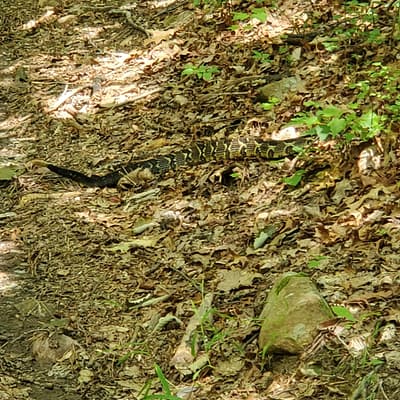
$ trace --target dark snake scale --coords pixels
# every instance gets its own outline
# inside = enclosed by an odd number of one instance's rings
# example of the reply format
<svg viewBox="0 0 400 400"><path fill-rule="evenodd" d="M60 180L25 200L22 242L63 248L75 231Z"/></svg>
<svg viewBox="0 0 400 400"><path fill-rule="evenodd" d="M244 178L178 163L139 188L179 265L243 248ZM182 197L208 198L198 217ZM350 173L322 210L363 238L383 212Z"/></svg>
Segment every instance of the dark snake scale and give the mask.
<svg viewBox="0 0 400 400"><path fill-rule="evenodd" d="M89 176L79 172L47 163L43 164L51 171L59 175L73 180L86 186L97 187L114 187L119 185L120 181L126 177L129 181L129 176L133 173L146 171L150 176L159 176L169 171L185 166L191 166L206 163L215 160L217 161L250 158L259 158L272 160L284 158L298 153L304 145L308 144L309 140L305 138L299 138L281 141L271 140L263 140L252 137L237 137L239 138L229 139L213 140L201 142L196 142L186 149L166 155L162 155L149 159L130 163L102 176L96 175Z"/></svg>

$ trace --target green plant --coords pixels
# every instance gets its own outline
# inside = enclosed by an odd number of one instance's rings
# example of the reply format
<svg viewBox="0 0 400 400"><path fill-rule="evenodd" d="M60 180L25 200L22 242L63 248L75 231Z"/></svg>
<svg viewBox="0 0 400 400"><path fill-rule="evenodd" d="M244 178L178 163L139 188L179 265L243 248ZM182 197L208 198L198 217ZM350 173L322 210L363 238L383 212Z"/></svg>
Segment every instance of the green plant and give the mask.
<svg viewBox="0 0 400 400"><path fill-rule="evenodd" d="M131 342L124 346L124 349L125 353L117 359L117 366L121 366L122 365L128 360L134 356L137 355L146 355L150 353L144 348L145 344L142 342ZM130 348L132 350L127 351L126 352L126 348Z"/></svg>
<svg viewBox="0 0 400 400"><path fill-rule="evenodd" d="M308 129L306 133L312 135L318 135L321 140L325 140L330 136L336 137L346 129L346 120L342 116L344 112L343 110L335 106L328 106L324 108L318 103L314 102L306 102L304 106L310 106L317 109L316 112L311 112L299 113L297 117L294 118L290 121L295 124L304 124Z"/></svg>
<svg viewBox="0 0 400 400"><path fill-rule="evenodd" d="M288 177L282 178L282 181L286 184L293 187L297 186L301 181L306 171L301 169L302 170L297 170L292 176Z"/></svg>
<svg viewBox="0 0 400 400"><path fill-rule="evenodd" d="M320 255L316 255L315 257L308 261L308 267L312 269L320 267L322 262L326 260L327 260L328 257Z"/></svg>
<svg viewBox="0 0 400 400"><path fill-rule="evenodd" d="M398 84L400 77L400 71L396 68L384 65L380 62L372 62L369 70L365 74L365 79L355 82L349 83L349 88L356 92L357 101L354 105L353 109L360 108L364 104L369 104L374 103L374 109L379 109L382 115L378 116L371 114L364 118L369 119L368 122L372 129L376 130L381 128L385 129L388 123L400 120L400 99L398 95ZM367 121L363 120L361 126L365 129Z"/></svg>
<svg viewBox="0 0 400 400"><path fill-rule="evenodd" d="M241 174L238 172L232 172L230 175L231 178L234 179L239 179L241 178Z"/></svg>
<svg viewBox="0 0 400 400"><path fill-rule="evenodd" d="M325 38L325 39L322 43L325 49L329 52L333 52L339 49L340 47L339 43L339 39L337 38L331 37L333 38Z"/></svg>
<svg viewBox="0 0 400 400"><path fill-rule="evenodd" d="M378 114L371 110L360 113L351 108L357 109L360 105L354 104L346 108L339 107L332 105L322 107L318 102L305 102L305 106L310 106L317 110L307 112L299 113L296 117L291 120L291 124L298 125L305 125L307 129L305 133L309 135L315 135L324 141L331 137L336 138L340 136L349 141L357 138L363 141L367 141L381 133L385 128L386 117Z"/></svg>
<svg viewBox="0 0 400 400"><path fill-rule="evenodd" d="M380 30L380 29L375 28L370 31L367 31L365 34L366 38L368 43L372 43L381 44L385 41L385 37Z"/></svg>
<svg viewBox="0 0 400 400"><path fill-rule="evenodd" d="M347 308L343 306L332 306L331 308L334 314L338 317L346 319L348 321L353 322L357 322L357 320Z"/></svg>
<svg viewBox="0 0 400 400"><path fill-rule="evenodd" d="M155 370L158 378L161 384L163 392L162 394L148 394L148 393L150 389L149 384L144 390L145 392L141 400L181 400L183 399L172 394L169 383L162 371L160 367L156 364L155 365Z"/></svg>
<svg viewBox="0 0 400 400"><path fill-rule="evenodd" d="M212 308L203 315L199 328L198 337L203 344L204 349L207 353L214 348L217 344L223 341L228 335L228 333L217 327L213 322L214 316L218 315L220 318L224 315L219 313L215 308Z"/></svg>
<svg viewBox="0 0 400 400"><path fill-rule="evenodd" d="M252 8L251 13L239 12L234 12L233 15L233 21L245 22L248 23L242 27L247 30L254 28L252 27L254 26L247 24L249 23L251 19L255 19L261 22L265 22L267 18L267 13L264 8ZM240 25L236 24L230 26L229 29L234 31L240 28Z"/></svg>
<svg viewBox="0 0 400 400"><path fill-rule="evenodd" d="M255 50L253 50L253 58L258 61L262 64L267 64L271 63L271 58L270 60L271 55L267 53L265 53Z"/></svg>
<svg viewBox="0 0 400 400"><path fill-rule="evenodd" d="M198 79L202 79L206 81L210 81L215 73L219 73L221 71L215 66L208 66L204 65L196 66L192 64L185 64L184 69L181 74L184 76L185 75L196 75Z"/></svg>
<svg viewBox="0 0 400 400"><path fill-rule="evenodd" d="M265 102L261 103L261 106L263 110L268 111L272 110L276 105L280 103L280 99L279 99L275 97L272 97L268 99L268 102Z"/></svg>
<svg viewBox="0 0 400 400"><path fill-rule="evenodd" d="M380 18L377 10L379 9L375 3L358 1L349 1L344 4L346 17L342 18L339 14L334 17L337 21L337 26L333 31L331 37L324 37L322 43L325 48L328 52L333 52L344 47L349 43L353 44L357 43L361 45L367 44L376 46L382 44L390 38L390 34L386 31L382 31L379 27L376 26ZM355 59L360 59L360 55L355 52L351 57ZM393 29L394 36L396 35Z"/></svg>

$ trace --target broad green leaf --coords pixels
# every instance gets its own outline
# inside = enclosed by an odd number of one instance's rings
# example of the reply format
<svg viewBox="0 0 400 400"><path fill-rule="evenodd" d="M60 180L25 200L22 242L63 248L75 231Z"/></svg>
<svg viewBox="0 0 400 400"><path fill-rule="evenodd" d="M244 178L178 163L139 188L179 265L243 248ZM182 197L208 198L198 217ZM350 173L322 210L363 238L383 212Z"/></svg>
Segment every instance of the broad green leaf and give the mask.
<svg viewBox="0 0 400 400"><path fill-rule="evenodd" d="M332 105L323 109L318 112L318 115L329 118L330 117L335 117L339 118L343 113L343 110L335 106L332 106Z"/></svg>
<svg viewBox="0 0 400 400"><path fill-rule="evenodd" d="M317 126L316 126L312 129L309 131L311 132L318 136L321 141L326 141L329 137L331 134L331 130L329 126L327 125L319 125Z"/></svg>
<svg viewBox="0 0 400 400"><path fill-rule="evenodd" d="M339 47L337 43L338 43L338 39L334 38L325 38L327 39L323 42L322 43L325 48L328 52L332 52L340 48Z"/></svg>
<svg viewBox="0 0 400 400"><path fill-rule="evenodd" d="M319 108L321 107L320 103L316 101L311 100L309 101L305 101L304 104L305 107L310 107Z"/></svg>
<svg viewBox="0 0 400 400"><path fill-rule="evenodd" d="M344 318L352 322L356 322L357 320L346 307L340 306L331 306L332 310L335 315L341 318Z"/></svg>
<svg viewBox="0 0 400 400"><path fill-rule="evenodd" d="M15 169L8 167L0 167L0 180L10 180L14 178L15 177L17 173Z"/></svg>
<svg viewBox="0 0 400 400"><path fill-rule="evenodd" d="M333 118L328 124L329 127L331 131L333 137L335 137L341 133L346 129L347 123L345 119L343 118Z"/></svg>
<svg viewBox="0 0 400 400"><path fill-rule="evenodd" d="M368 111L360 116L358 120L360 126L365 129L370 129L375 127L379 124L380 118L377 114L371 111Z"/></svg>
<svg viewBox="0 0 400 400"><path fill-rule="evenodd" d="M308 127L314 126L315 125L319 123L319 121L318 117L313 114L306 114L302 115L300 114L299 116L292 118L290 122L291 124L300 125L304 124Z"/></svg>
<svg viewBox="0 0 400 400"><path fill-rule="evenodd" d="M252 14L251 17L255 18L262 22L265 22L267 18L267 14L264 8L255 8L252 10Z"/></svg>
<svg viewBox="0 0 400 400"><path fill-rule="evenodd" d="M234 12L233 17L233 21L243 21L249 18L249 14L247 13L238 12Z"/></svg>
<svg viewBox="0 0 400 400"><path fill-rule="evenodd" d="M297 170L292 176L288 177L282 179L284 183L288 184L287 185L295 187L296 186L299 184L302 178L306 171L304 170Z"/></svg>
<svg viewBox="0 0 400 400"><path fill-rule="evenodd" d="M317 268L321 265L322 261L326 260L328 258L325 256L315 256L314 258L308 261L308 267L311 268Z"/></svg>
<svg viewBox="0 0 400 400"><path fill-rule="evenodd" d="M271 103L261 103L261 106L263 110L268 111L272 110L275 105Z"/></svg>
<svg viewBox="0 0 400 400"><path fill-rule="evenodd" d="M197 72L197 68L194 65L190 64L186 64L184 67L184 69L181 74L184 75L191 75L196 73Z"/></svg>

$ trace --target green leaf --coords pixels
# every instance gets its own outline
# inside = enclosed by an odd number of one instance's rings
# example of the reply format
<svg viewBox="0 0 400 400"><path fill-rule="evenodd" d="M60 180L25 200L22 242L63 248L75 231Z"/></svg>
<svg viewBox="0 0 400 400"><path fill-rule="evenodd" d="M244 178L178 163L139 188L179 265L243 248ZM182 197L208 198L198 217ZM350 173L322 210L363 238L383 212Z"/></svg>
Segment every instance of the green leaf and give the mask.
<svg viewBox="0 0 400 400"><path fill-rule="evenodd" d="M270 103L261 103L261 106L263 110L268 111L272 110L274 106L274 104Z"/></svg>
<svg viewBox="0 0 400 400"><path fill-rule="evenodd" d="M344 136L344 137L347 142L351 142L354 138L355 140L356 135L355 134L351 132L347 132Z"/></svg>
<svg viewBox="0 0 400 400"><path fill-rule="evenodd" d="M321 141L326 141L329 137L331 134L331 130L329 126L327 125L320 125L316 126L312 129L309 131L318 136Z"/></svg>
<svg viewBox="0 0 400 400"><path fill-rule="evenodd" d="M331 131L333 137L335 137L341 133L346 129L347 125L347 123L345 119L341 118L333 118L328 124L329 127Z"/></svg>
<svg viewBox="0 0 400 400"><path fill-rule="evenodd" d="M306 101L304 102L304 106L307 107L321 108L321 104L317 101L309 100L311 101Z"/></svg>
<svg viewBox="0 0 400 400"><path fill-rule="evenodd" d="M285 183L290 186L294 187L298 185L301 182L302 178L306 171L301 169L301 170L296 171L292 176L288 177L282 179L284 183Z"/></svg>
<svg viewBox="0 0 400 400"><path fill-rule="evenodd" d="M267 53L265 53L255 50L253 50L253 58L259 61L264 64L272 62L271 61L271 55Z"/></svg>
<svg viewBox="0 0 400 400"><path fill-rule="evenodd" d="M335 106L329 106L323 109L318 112L318 115L329 118L331 117L335 117L339 118L344 112L343 110Z"/></svg>
<svg viewBox="0 0 400 400"><path fill-rule="evenodd" d="M268 111L272 109L277 103L278 105L280 101L281 100L275 97L270 97L268 102L262 103L261 102L261 106L264 110Z"/></svg>
<svg viewBox="0 0 400 400"><path fill-rule="evenodd" d="M381 365L385 363L383 360L377 359L371 359L369 363L372 366L377 366Z"/></svg>
<svg viewBox="0 0 400 400"><path fill-rule="evenodd" d="M186 64L184 67L184 69L181 74L182 75L191 75L196 73L197 69L197 67L192 64Z"/></svg>
<svg viewBox="0 0 400 400"><path fill-rule="evenodd" d="M156 364L155 365L155 370L157 375L159 379L164 393L162 394L149 394L151 395L146 394L142 399L143 400L183 400L181 397L175 396L171 393L170 386L169 382L168 381L165 377L160 367Z"/></svg>
<svg viewBox="0 0 400 400"><path fill-rule="evenodd" d="M362 114L358 120L360 126L365 129L371 129L375 127L379 122L379 116L375 113L371 111L367 111L369 112Z"/></svg>
<svg viewBox="0 0 400 400"><path fill-rule="evenodd" d="M344 318L352 322L356 322L357 320L346 307L340 306L332 306L331 308L333 312L337 317Z"/></svg>
<svg viewBox="0 0 400 400"><path fill-rule="evenodd" d="M327 258L328 257L319 255L317 256L316 256L312 259L308 261L308 267L311 268L318 268L320 266L321 262L327 259Z"/></svg>
<svg viewBox="0 0 400 400"><path fill-rule="evenodd" d="M11 180L16 176L17 172L15 169L8 167L0 167L0 181L3 180Z"/></svg>
<svg viewBox="0 0 400 400"><path fill-rule="evenodd" d="M340 48L339 47L337 44L338 40L339 39L333 38L328 38L323 42L322 43L323 45L328 52L332 52Z"/></svg>
<svg viewBox="0 0 400 400"><path fill-rule="evenodd" d="M304 124L305 125L308 127L314 126L315 125L319 123L319 121L318 117L313 114L298 114L300 115L296 117L291 119L291 124L300 125Z"/></svg>
<svg viewBox="0 0 400 400"><path fill-rule="evenodd" d="M249 14L247 13L238 12L234 12L233 17L233 21L243 21L249 18Z"/></svg>
<svg viewBox="0 0 400 400"><path fill-rule="evenodd" d="M169 383L165 377L159 365L155 364L155 370L164 391L166 395L171 395L170 386L169 388Z"/></svg>
<svg viewBox="0 0 400 400"><path fill-rule="evenodd" d="M255 18L262 22L265 22L267 18L267 14L264 8L255 8L252 10L252 14L251 17L254 18Z"/></svg>

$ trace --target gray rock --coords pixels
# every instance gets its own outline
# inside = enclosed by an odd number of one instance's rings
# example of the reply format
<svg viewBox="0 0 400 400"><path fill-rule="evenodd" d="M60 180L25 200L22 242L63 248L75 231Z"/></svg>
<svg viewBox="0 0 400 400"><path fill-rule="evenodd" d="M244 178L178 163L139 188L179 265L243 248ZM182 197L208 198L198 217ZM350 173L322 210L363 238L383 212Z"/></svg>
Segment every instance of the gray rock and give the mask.
<svg viewBox="0 0 400 400"><path fill-rule="evenodd" d="M298 76L293 76L285 78L278 81L272 82L258 89L257 100L261 102L270 101L271 98L276 98L282 100L289 95L295 93L306 93L305 82Z"/></svg>
<svg viewBox="0 0 400 400"><path fill-rule="evenodd" d="M286 274L275 283L269 294L265 305L260 317L262 324L259 336L259 346L265 353L286 353L297 354L303 351L307 346L311 344L317 333L319 325L323 322L333 318L333 314L329 306L320 294L313 283L310 278L304 275L290 272Z"/></svg>

